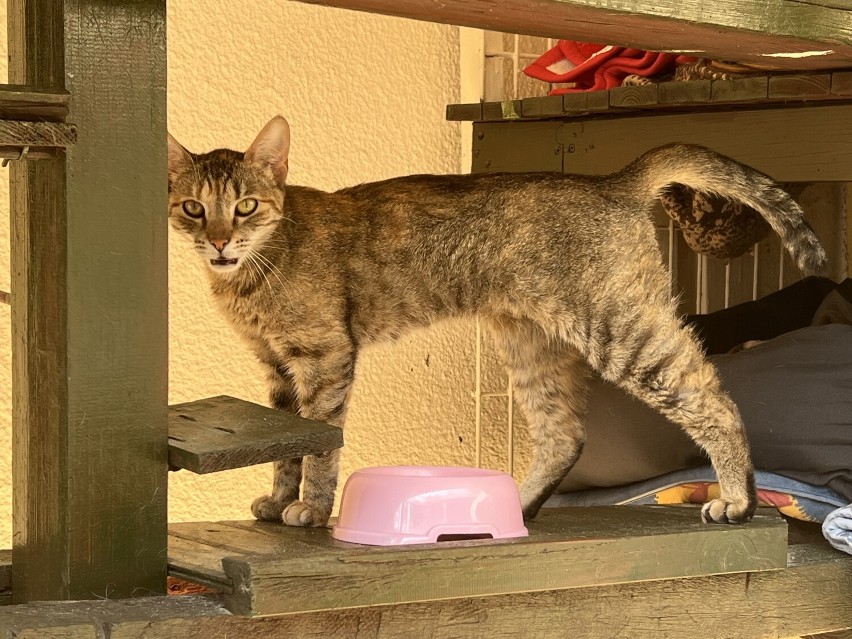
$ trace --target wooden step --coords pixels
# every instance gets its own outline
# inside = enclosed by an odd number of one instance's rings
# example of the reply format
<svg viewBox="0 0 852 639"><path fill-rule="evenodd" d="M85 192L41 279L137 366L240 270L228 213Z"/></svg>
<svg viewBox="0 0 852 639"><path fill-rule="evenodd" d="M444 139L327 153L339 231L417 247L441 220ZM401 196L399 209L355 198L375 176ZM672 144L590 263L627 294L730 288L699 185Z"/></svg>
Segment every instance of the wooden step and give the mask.
<svg viewBox="0 0 852 639"><path fill-rule="evenodd" d="M173 470L186 469L199 474L209 473L290 458L329 452L343 446L342 429L228 396L218 396L196 401L169 406L169 463Z"/></svg>
<svg viewBox="0 0 852 639"><path fill-rule="evenodd" d="M703 525L696 507L631 506L546 509L529 525L530 537L510 540L457 541L415 546L371 547L334 541L328 528L303 529L263 522L179 523L170 525L169 548L170 575L214 586L226 593L226 605L236 614L251 616L302 612L587 587L665 579L782 569L787 562L787 527L777 513L758 515L752 523L742 526Z"/></svg>

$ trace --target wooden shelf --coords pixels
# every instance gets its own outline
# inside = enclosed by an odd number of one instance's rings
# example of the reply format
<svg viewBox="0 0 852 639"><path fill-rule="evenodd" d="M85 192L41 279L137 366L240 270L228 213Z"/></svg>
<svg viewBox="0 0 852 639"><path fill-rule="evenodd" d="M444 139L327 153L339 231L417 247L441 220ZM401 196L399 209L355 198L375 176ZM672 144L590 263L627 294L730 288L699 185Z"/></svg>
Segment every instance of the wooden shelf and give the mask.
<svg viewBox="0 0 852 639"><path fill-rule="evenodd" d="M420 0L302 0L311 3L457 25L538 36L595 42L659 51L685 52L703 57L761 64L779 69L819 69L852 67L852 7L841 0L672 0L542 0L447 0L427 3Z"/></svg>
<svg viewBox="0 0 852 639"><path fill-rule="evenodd" d="M343 443L342 429L330 425L305 419L294 415L227 396L219 396L169 407L169 464L174 469L185 469L202 474L326 452L342 447Z"/></svg>
<svg viewBox="0 0 852 639"><path fill-rule="evenodd" d="M622 115L645 112L674 111L686 111L693 112L701 110L813 105L852 102L852 71L812 74L756 75L752 77L723 80L703 80L620 87L609 90L571 93L562 95L496 102L447 105L446 118L452 121L490 121L527 120Z"/></svg>
<svg viewBox="0 0 852 639"><path fill-rule="evenodd" d="M170 525L169 562L171 575L217 587L227 593L226 604L233 613L248 616L290 613L560 589L739 572L781 569L786 565L787 527L777 514L758 516L751 525L734 527L709 526L702 523L696 508L652 507L593 507L544 510L529 526L530 537L508 540L447 542L417 546L371 547L335 541L327 528L301 529L263 522L183 523Z"/></svg>

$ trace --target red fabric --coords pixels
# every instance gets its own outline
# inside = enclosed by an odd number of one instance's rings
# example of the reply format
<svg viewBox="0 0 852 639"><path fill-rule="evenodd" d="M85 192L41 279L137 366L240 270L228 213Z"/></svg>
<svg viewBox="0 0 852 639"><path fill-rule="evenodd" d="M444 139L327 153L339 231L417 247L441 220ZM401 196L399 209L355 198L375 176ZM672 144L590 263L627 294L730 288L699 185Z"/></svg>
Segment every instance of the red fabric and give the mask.
<svg viewBox="0 0 852 639"><path fill-rule="evenodd" d="M524 73L529 76L550 83L574 83L574 88L559 88L551 91L550 96L571 92L609 89L619 86L627 75L637 75L649 77L670 72L678 65L694 62L697 58L673 54L644 51L635 49L572 41L560 40L556 45L525 68ZM560 66L558 70L551 69L555 65ZM561 66L569 69L562 71Z"/></svg>

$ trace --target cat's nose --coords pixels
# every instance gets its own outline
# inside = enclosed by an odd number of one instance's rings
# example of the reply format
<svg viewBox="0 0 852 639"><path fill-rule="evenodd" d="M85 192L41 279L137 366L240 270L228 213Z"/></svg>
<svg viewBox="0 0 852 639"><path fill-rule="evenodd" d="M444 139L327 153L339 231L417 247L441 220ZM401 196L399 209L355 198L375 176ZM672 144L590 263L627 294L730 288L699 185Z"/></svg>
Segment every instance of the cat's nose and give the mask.
<svg viewBox="0 0 852 639"><path fill-rule="evenodd" d="M229 240L225 239L212 239L208 241L212 245L221 253L224 249L229 243Z"/></svg>

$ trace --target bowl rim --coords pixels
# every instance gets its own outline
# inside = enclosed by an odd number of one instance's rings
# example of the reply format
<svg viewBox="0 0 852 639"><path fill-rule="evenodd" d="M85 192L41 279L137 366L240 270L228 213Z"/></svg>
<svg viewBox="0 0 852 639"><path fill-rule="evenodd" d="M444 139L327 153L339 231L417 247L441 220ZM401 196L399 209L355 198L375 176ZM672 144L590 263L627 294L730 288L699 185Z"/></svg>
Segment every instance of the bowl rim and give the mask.
<svg viewBox="0 0 852 639"><path fill-rule="evenodd" d="M402 478L435 479L476 479L500 477L511 477L507 472L482 468L455 466L405 465L398 466L379 466L367 467L354 471L351 476L357 475Z"/></svg>

